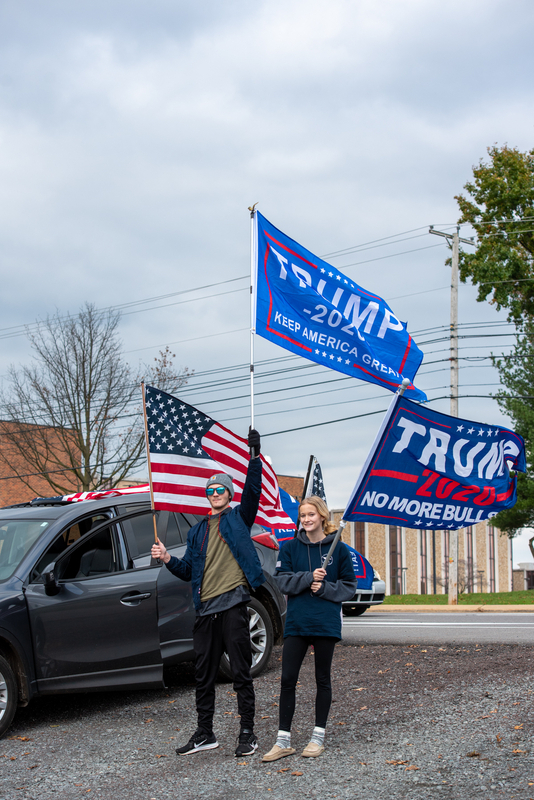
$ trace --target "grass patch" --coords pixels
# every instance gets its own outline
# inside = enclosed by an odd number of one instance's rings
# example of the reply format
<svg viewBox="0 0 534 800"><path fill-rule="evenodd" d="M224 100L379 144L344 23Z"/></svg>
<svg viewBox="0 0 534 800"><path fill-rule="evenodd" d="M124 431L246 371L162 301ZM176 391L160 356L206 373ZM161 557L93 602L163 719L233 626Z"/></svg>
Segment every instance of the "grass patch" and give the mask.
<svg viewBox="0 0 534 800"><path fill-rule="evenodd" d="M534 604L534 591L517 591L513 592L485 593L471 593L458 595L458 604L475 604L480 605L503 604ZM448 595L439 594L437 595L425 595L407 594L405 595L395 595L387 596L384 601L385 604L430 605L448 605Z"/></svg>

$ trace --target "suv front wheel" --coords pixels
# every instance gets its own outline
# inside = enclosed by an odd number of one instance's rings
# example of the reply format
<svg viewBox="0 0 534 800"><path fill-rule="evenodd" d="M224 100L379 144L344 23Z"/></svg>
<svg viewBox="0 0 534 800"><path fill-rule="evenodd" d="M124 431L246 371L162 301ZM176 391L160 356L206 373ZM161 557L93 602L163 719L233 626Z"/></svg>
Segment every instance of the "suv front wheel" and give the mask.
<svg viewBox="0 0 534 800"><path fill-rule="evenodd" d="M274 641L273 626L268 612L264 605L254 598L247 603L247 610L249 618L249 627L252 650L252 660L251 675L254 679L262 672L267 665L271 654ZM232 676L228 654L224 652L220 664L220 670L224 677L231 680Z"/></svg>
<svg viewBox="0 0 534 800"><path fill-rule="evenodd" d="M16 711L18 698L16 681L12 670L9 664L4 658L0 656L0 738L9 727L12 721Z"/></svg>

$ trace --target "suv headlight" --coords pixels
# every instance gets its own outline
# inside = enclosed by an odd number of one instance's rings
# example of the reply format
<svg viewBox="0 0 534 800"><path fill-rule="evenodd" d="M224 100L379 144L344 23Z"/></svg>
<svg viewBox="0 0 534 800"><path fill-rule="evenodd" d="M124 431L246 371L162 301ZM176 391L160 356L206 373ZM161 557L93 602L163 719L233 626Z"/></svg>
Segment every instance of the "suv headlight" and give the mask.
<svg viewBox="0 0 534 800"><path fill-rule="evenodd" d="M373 567L374 577L375 579L379 581L381 580L379 573Z"/></svg>

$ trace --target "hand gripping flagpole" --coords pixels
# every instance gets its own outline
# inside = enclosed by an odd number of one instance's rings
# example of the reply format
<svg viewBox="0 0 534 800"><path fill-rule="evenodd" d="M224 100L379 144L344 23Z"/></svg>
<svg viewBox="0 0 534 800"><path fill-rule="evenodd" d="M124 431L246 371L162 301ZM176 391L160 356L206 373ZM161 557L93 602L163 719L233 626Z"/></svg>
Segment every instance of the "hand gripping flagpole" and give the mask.
<svg viewBox="0 0 534 800"><path fill-rule="evenodd" d="M333 541L330 547L324 562L324 568L326 568L341 537L343 530L347 524L346 520L342 519ZM404 378L396 394L396 395L402 396L410 384L410 380L408 378ZM389 419L393 405L393 402L386 416L385 420ZM383 425L379 434L380 436L384 426Z"/></svg>
<svg viewBox="0 0 534 800"><path fill-rule="evenodd" d="M250 312L250 389L251 419L250 428L254 429L254 348L256 305L256 274L257 262L256 253L257 243L256 230L257 220L255 210L257 203L247 209L250 211ZM250 455L254 457L254 452Z"/></svg>
<svg viewBox="0 0 534 800"><path fill-rule="evenodd" d="M150 459L148 431L146 404L145 385L144 380L141 382L143 405L143 411L145 435L145 439L147 458L148 473L153 521L155 541L156 545L158 542L157 528L154 504L154 496L152 478Z"/></svg>
<svg viewBox="0 0 534 800"><path fill-rule="evenodd" d="M326 558L324 562L324 570L327 567L335 549L341 537L343 530L348 522L342 519L338 529L327 554Z"/></svg>

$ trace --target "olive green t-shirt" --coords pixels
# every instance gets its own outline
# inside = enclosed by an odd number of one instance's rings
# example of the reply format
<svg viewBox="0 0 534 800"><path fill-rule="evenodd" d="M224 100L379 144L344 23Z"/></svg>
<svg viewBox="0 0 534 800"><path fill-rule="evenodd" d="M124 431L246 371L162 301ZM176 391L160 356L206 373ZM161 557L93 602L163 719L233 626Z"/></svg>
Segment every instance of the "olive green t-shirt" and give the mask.
<svg viewBox="0 0 534 800"><path fill-rule="evenodd" d="M244 573L232 554L229 547L222 537L219 531L220 514L209 518L209 536L201 590L201 603L232 590L241 585L248 585Z"/></svg>

